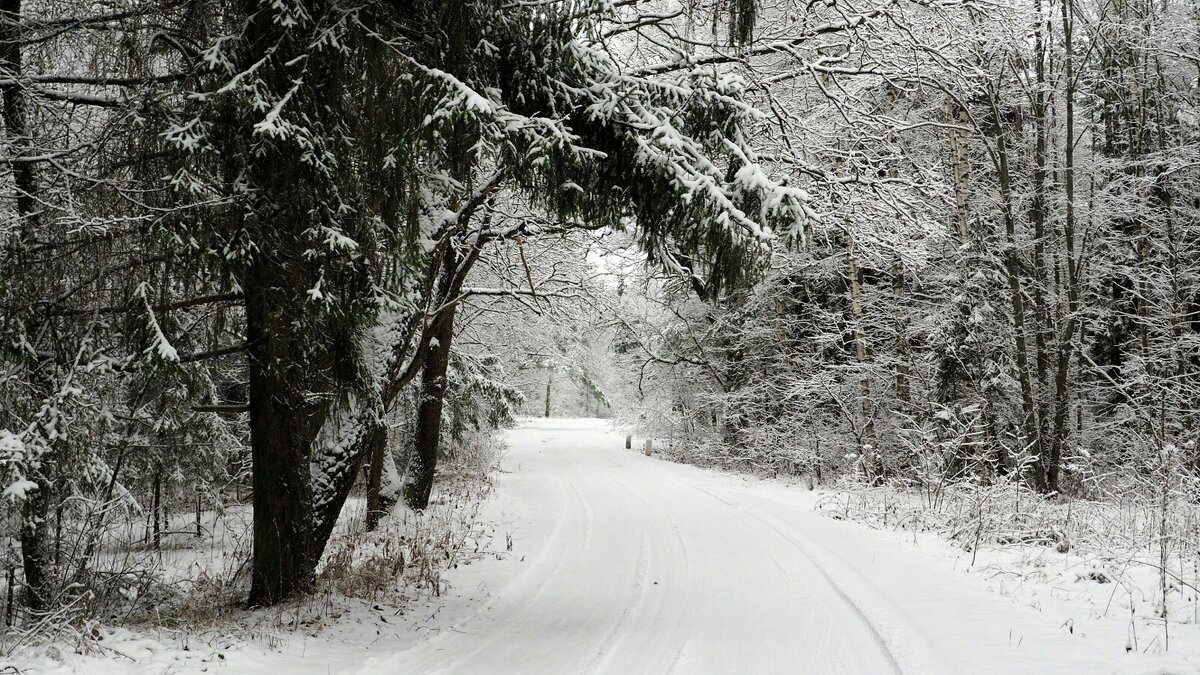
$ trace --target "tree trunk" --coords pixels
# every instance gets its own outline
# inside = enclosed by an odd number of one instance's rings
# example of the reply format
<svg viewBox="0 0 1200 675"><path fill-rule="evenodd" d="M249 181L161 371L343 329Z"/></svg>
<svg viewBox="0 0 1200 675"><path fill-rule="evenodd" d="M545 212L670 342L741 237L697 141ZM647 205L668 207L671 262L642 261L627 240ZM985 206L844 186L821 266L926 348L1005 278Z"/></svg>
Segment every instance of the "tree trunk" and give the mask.
<svg viewBox="0 0 1200 675"><path fill-rule="evenodd" d="M23 69L21 45L22 0L0 0L0 61L10 78L18 77ZM31 144L26 117L26 101L23 85L16 83L3 85L3 117L7 135L19 154L27 153ZM30 228L36 228L38 224L36 192L37 188L36 162L13 162L11 166L16 193L17 212Z"/></svg>
<svg viewBox="0 0 1200 675"><path fill-rule="evenodd" d="M949 133L953 166L952 174L956 208L956 226L960 245L965 246L970 242L970 161L968 135L965 129L969 121L966 110L958 105L949 95L945 102L947 123L965 128L952 129Z"/></svg>
<svg viewBox="0 0 1200 675"><path fill-rule="evenodd" d="M7 576L6 578L7 586L5 616L5 627L12 628L14 621L14 593L16 581L15 578L15 567L9 566L7 570Z"/></svg>
<svg viewBox="0 0 1200 675"><path fill-rule="evenodd" d="M250 391L249 395L254 527L250 606L271 605L297 593L313 589L316 560L313 555L313 516L309 450L315 435L312 418L317 416L312 404L304 401L307 389L303 375L304 363L297 353L291 326L295 309L287 294L296 280L287 278L281 264L264 254L253 261L245 287L247 341L250 346L249 371Z"/></svg>
<svg viewBox="0 0 1200 675"><path fill-rule="evenodd" d="M440 308L433 320L430 331L432 337L422 370L412 459L405 476L402 494L409 507L420 511L428 506L435 474L441 431L441 419L446 388L446 380L454 331L454 321L457 305L451 304ZM453 299L458 257L453 246L449 246L444 254L442 276L439 282L439 298Z"/></svg>
<svg viewBox="0 0 1200 675"><path fill-rule="evenodd" d="M367 531L374 531L383 517L387 514L395 503L395 495L390 491L385 491L384 479L389 473L385 464L394 462L388 450L388 428L381 423L378 430L373 430L370 436L367 451L371 460L368 475L366 527Z"/></svg>
<svg viewBox="0 0 1200 675"><path fill-rule="evenodd" d="M21 507L20 538L26 589L25 597L30 610L39 611L48 610L53 580L49 522L52 483L48 477L55 473L54 445L49 440L40 465L29 477L37 486L26 495ZM22 42L22 0L0 0L0 63L12 79L19 77L23 72ZM15 195L16 213L20 219L24 239L31 233L37 234L41 226L38 211L36 162L12 162L11 166ZM22 84L11 82L1 87L5 133L12 145L12 155L17 156L30 153L31 140L26 117L26 99Z"/></svg>
<svg viewBox="0 0 1200 675"><path fill-rule="evenodd" d="M1029 368L1028 349L1026 337L1024 300L1017 249L1015 217L1013 207L1007 145L1005 138L1006 131L1001 128L996 137L996 162L1002 201L1002 209L1006 234L1006 243L1003 259L1009 287L1012 307L1016 365L1022 394L1023 421L1026 447L1030 447L1038 458L1034 467L1034 484L1041 493L1047 491L1046 474L1041 453L1042 446L1038 423L1034 389ZM993 112L997 119L1002 119L993 98Z"/></svg>
<svg viewBox="0 0 1200 675"><path fill-rule="evenodd" d="M906 294L903 263L898 256L893 261L892 284L894 307L894 315L896 338L897 359L894 372L895 382L895 390L898 401L909 403L910 395L908 353L908 327L903 305L904 298Z"/></svg>
<svg viewBox="0 0 1200 675"><path fill-rule="evenodd" d="M896 361L894 367L894 387L897 400L903 403L908 403L910 396L908 352L908 328L903 305L906 289L903 261L898 251L892 260L892 281L894 329L896 333ZM884 112L890 115L894 109L897 93L896 87L888 83L886 87L885 107ZM891 165L887 170L888 177L894 179L898 177L899 173L895 166ZM896 143L895 134L889 131L888 136L889 144Z"/></svg>
<svg viewBox="0 0 1200 675"><path fill-rule="evenodd" d="M1064 145L1064 173L1066 205L1064 223L1064 240L1066 255L1066 271L1068 306L1063 328L1059 334L1055 380L1053 437L1049 450L1051 454L1048 470L1048 490L1059 491L1059 469L1063 452L1067 442L1068 417L1070 401L1068 379L1076 331L1080 292L1079 268L1075 251L1075 183L1074 146L1075 142L1074 109L1073 0L1063 0L1061 7L1063 32L1065 45L1065 113L1066 141Z"/></svg>
<svg viewBox="0 0 1200 675"><path fill-rule="evenodd" d="M161 519L161 466L156 466L153 477L152 508L152 516L153 528L152 543L153 547L156 551L161 549L161 534L162 530Z"/></svg>
<svg viewBox="0 0 1200 675"><path fill-rule="evenodd" d="M53 559L55 567L61 569L62 535L64 508L64 504L60 501L55 510L54 556ZM59 490L63 487L60 481Z"/></svg>
<svg viewBox="0 0 1200 675"><path fill-rule="evenodd" d="M25 602L29 609L35 612L40 612L49 609L51 598L53 581L49 522L51 497L50 492L51 482L38 475L36 482L37 486L26 494L21 511L20 541L21 545L25 586Z"/></svg>
<svg viewBox="0 0 1200 675"><path fill-rule="evenodd" d="M552 378L549 374L548 377L545 388L544 409L544 417L549 418L551 415L551 396Z"/></svg>
<svg viewBox="0 0 1200 675"><path fill-rule="evenodd" d="M1047 181L1047 141L1048 137L1046 75L1048 29L1041 0L1035 0L1036 18L1034 33L1034 61L1036 81L1031 96L1034 129L1033 180L1033 193L1029 213L1029 219L1034 231L1033 262L1033 287L1034 359L1036 375L1035 404L1039 408L1051 399L1048 389L1051 354L1051 313L1048 306L1048 288L1049 278L1046 261ZM1057 475L1054 450L1042 444L1042 470L1046 472L1046 486L1052 491L1050 475ZM1045 427L1046 415L1038 415L1038 438L1045 439L1050 435Z"/></svg>
<svg viewBox="0 0 1200 675"><path fill-rule="evenodd" d="M882 457L879 451L873 419L874 408L869 375L866 371L867 357L866 338L863 326L863 315L859 274L852 232L848 226L845 229L847 260L847 268L849 279L856 361L862 371L859 379L860 403L863 419L862 462L871 484L878 485L882 483L883 475Z"/></svg>

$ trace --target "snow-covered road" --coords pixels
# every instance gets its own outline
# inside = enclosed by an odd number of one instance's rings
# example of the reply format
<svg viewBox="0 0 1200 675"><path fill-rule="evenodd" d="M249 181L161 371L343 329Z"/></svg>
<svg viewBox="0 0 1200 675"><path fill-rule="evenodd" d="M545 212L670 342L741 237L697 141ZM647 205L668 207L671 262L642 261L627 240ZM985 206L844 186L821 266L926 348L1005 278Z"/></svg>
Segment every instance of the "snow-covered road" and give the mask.
<svg viewBox="0 0 1200 675"><path fill-rule="evenodd" d="M977 578L955 569L955 561L851 524L813 514L811 494L799 488L721 475L644 456L623 448L623 437L595 420L532 420L509 434L509 449L498 484L497 527L512 535L512 555L463 567L448 575L460 601L450 603L429 637L398 653L375 655L352 669L366 673L921 673L1085 673L1132 672L1119 645L1098 645L1051 622L1045 615L987 591Z"/></svg>

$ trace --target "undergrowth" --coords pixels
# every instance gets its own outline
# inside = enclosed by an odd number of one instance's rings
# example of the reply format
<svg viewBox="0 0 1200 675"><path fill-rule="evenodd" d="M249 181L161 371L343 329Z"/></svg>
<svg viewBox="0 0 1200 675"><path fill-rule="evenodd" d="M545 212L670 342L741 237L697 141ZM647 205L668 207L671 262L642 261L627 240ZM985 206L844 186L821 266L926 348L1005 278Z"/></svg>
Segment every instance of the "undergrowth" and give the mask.
<svg viewBox="0 0 1200 675"><path fill-rule="evenodd" d="M0 658L31 651L58 662L61 652L122 656L104 643L104 636L114 628L139 633L152 633L187 650L189 642L228 637L276 648L292 631L314 635L356 607L400 606L413 597L441 595L443 571L471 560L476 553L474 541L480 529L479 512L491 491L491 474L502 452L498 440L492 439L451 456L439 469L437 488L428 508L416 513L400 505L372 531L366 530L365 499L349 498L319 565L314 592L266 609L246 609L245 600L249 586L252 516L249 505L235 504L202 515L201 537L196 537L192 513L175 514L181 525L162 538L158 549L149 547L131 524L109 524L94 563L69 591L72 599L47 616L18 616L13 627L0 626ZM0 586L0 602L7 589Z"/></svg>
<svg viewBox="0 0 1200 675"><path fill-rule="evenodd" d="M961 548L968 564L1010 593L1028 601L1037 594L1027 586L1041 584L1053 595L1089 604L1092 618L1124 616L1130 626L1130 649L1137 648L1137 626L1152 625L1161 633L1158 648L1167 648L1170 623L1200 624L1200 502L1194 481L1177 481L1167 490L1151 481L1128 481L1092 490L1093 499L1040 495L1017 480L1003 480L990 484L968 481L871 487L857 480L844 480L836 490L818 500L815 509L827 517L857 521L875 528L917 533L933 533Z"/></svg>

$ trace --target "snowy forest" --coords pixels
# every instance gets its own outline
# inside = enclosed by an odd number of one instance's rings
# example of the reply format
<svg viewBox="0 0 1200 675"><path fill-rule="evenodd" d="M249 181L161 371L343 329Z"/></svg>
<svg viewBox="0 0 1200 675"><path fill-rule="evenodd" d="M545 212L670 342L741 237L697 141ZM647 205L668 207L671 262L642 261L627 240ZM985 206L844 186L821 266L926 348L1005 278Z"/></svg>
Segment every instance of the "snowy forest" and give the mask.
<svg viewBox="0 0 1200 675"><path fill-rule="evenodd" d="M141 667L131 646L152 632L174 660L152 672L195 672L231 638L265 652L230 672L264 672L292 633L337 635L338 619L441 600L478 558L526 560L488 504L534 462L521 443L572 444L542 418L602 418L628 474L673 462L805 494L822 520L931 535L971 562L992 554L991 569L1023 574L1012 553L1061 556L1116 609L1120 651L1158 654L1191 643L1180 673L1200 668L1200 4L1177 0L0 0L0 673ZM498 672L607 671L599 662ZM432 662L393 663L378 672L430 672ZM933 672L892 652L895 672ZM639 672L721 672L678 665Z"/></svg>

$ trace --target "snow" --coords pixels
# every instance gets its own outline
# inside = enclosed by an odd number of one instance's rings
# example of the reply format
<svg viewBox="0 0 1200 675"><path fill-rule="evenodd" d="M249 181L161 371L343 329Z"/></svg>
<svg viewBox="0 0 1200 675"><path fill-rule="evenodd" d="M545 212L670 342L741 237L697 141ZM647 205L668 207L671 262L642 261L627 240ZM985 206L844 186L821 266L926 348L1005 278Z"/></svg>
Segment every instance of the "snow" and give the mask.
<svg viewBox="0 0 1200 675"><path fill-rule="evenodd" d="M23 454L25 449L24 444L19 436L4 429L0 429L0 457L9 457L18 458Z"/></svg>
<svg viewBox="0 0 1200 675"><path fill-rule="evenodd" d="M177 350L173 347L161 328L155 316L153 307L149 304L148 285L145 281L136 288L136 293L142 300L147 312L147 320L149 329L153 332L153 338L149 347L144 350L145 354L155 353L162 361L172 362L178 362L179 358Z"/></svg>
<svg viewBox="0 0 1200 675"><path fill-rule="evenodd" d="M624 447L624 434L600 420L536 419L507 434L509 450L496 481L496 496L481 514L489 533L476 536L480 559L445 572L438 596L417 594L338 610L335 623L308 627L295 607L278 609L274 627L300 624L300 630L263 632L259 638L201 640L178 635L136 635L119 628L106 634L107 648L132 658L72 661L85 672L194 672L205 666L238 673L555 673L578 672L639 673L1131 673L1198 672L1200 664L1196 631L1173 634L1171 651L1164 654L1125 653L1124 620L1081 622L1089 610L1063 596L1040 597L1039 609L989 589L994 583L964 562L962 551L935 537L880 530L826 516L813 508L830 494L780 482L740 477L667 462Z"/></svg>
<svg viewBox="0 0 1200 675"><path fill-rule="evenodd" d="M38 485L32 481L21 479L14 482L4 489L3 493L3 497L11 501L22 501L26 499L28 492L35 490Z"/></svg>
<svg viewBox="0 0 1200 675"><path fill-rule="evenodd" d="M792 486L713 473L624 451L623 434L606 429L601 421L533 420L511 436L507 469L497 484L504 505L499 527L512 532L515 559L483 561L449 577L461 593L484 595L480 605L404 652L370 659L360 672L639 672L1046 673L1161 672L1163 661L1124 650L1124 641L1092 640L1061 626L1057 618L990 591L982 578L966 571L943 547L918 548L892 534L821 516L812 509L819 494Z"/></svg>

